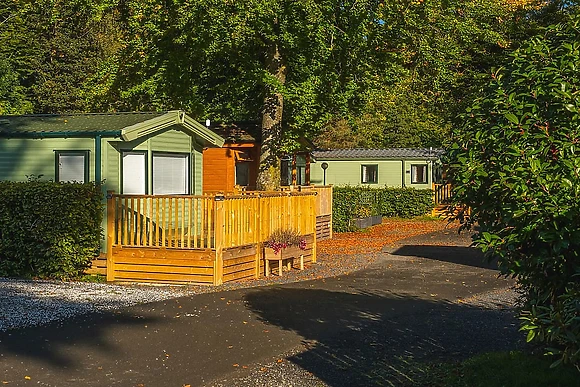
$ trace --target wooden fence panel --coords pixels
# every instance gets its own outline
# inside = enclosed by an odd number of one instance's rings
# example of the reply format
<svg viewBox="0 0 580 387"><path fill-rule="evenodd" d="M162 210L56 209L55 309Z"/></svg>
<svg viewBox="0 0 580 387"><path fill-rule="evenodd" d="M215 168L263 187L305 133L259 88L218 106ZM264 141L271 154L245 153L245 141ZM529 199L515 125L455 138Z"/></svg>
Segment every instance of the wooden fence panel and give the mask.
<svg viewBox="0 0 580 387"><path fill-rule="evenodd" d="M214 214L213 197L203 196L186 196L112 195L112 206L114 210L114 228L113 245L148 247L185 248L205 249L214 247Z"/></svg>
<svg viewBox="0 0 580 387"><path fill-rule="evenodd" d="M449 203L449 202L451 198L451 184L433 184L434 196L434 201L436 205Z"/></svg>

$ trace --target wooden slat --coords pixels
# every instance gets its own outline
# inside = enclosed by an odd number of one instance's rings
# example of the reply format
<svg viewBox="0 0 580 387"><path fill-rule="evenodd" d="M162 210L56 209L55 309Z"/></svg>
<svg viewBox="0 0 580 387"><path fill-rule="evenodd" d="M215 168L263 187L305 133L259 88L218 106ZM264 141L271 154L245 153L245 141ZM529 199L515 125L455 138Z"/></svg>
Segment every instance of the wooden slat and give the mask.
<svg viewBox="0 0 580 387"><path fill-rule="evenodd" d="M145 257L122 256L116 258L116 264L145 265L157 266L180 267L188 267L209 268L213 268L213 260L183 259L170 258L172 259L165 258Z"/></svg>
<svg viewBox="0 0 580 387"><path fill-rule="evenodd" d="M235 272L243 271L248 270L252 270L252 272L255 268L255 263L253 260L252 262L240 263L235 265L225 266L224 264L223 274L229 274Z"/></svg>
<svg viewBox="0 0 580 387"><path fill-rule="evenodd" d="M206 282L208 283L213 281L213 276L209 275L195 275L179 274L157 273L142 272L122 271L116 271L116 280L122 281L127 280L137 280L141 282L162 281L186 283L191 282Z"/></svg>
<svg viewBox="0 0 580 387"><path fill-rule="evenodd" d="M203 267L181 266L153 265L139 264L115 263L115 271L125 271L140 272L153 273L176 274L211 275L209 276L213 275L213 267Z"/></svg>
<svg viewBox="0 0 580 387"><path fill-rule="evenodd" d="M235 248L224 249L223 255L223 259L226 260L236 258L243 256L255 255L257 250L256 246L254 245L245 245L247 246L233 247Z"/></svg>
<svg viewBox="0 0 580 387"><path fill-rule="evenodd" d="M208 260L213 262L214 258L214 254L213 250L207 249L190 250L184 249L160 248L147 248L114 246L112 250L114 254L120 257L126 256L135 257L166 257L169 259L191 259Z"/></svg>
<svg viewBox="0 0 580 387"><path fill-rule="evenodd" d="M239 280L241 279L253 277L254 274L252 270L249 270L245 271L237 272L229 274L224 274L223 279L224 283Z"/></svg>
<svg viewBox="0 0 580 387"><path fill-rule="evenodd" d="M234 258L228 260L224 260L223 264L224 268L238 265L248 263L252 263L253 266L254 262L254 256L246 256L242 257Z"/></svg>

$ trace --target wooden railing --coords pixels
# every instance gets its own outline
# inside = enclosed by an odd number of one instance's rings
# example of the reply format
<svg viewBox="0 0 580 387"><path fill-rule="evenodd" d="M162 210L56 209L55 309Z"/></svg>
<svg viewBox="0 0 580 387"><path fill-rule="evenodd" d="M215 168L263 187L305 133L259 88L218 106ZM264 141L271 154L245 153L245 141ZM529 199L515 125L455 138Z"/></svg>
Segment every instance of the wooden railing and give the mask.
<svg viewBox="0 0 580 387"><path fill-rule="evenodd" d="M109 221L112 232L112 245L118 246L155 247L189 249L216 249L216 237L220 239L221 247L226 248L265 242L274 231L281 229L292 229L303 235L314 233L316 224L316 193L287 192L264 192L233 196L162 196L140 195L117 195L109 192L108 206L113 219Z"/></svg>
<svg viewBox="0 0 580 387"><path fill-rule="evenodd" d="M215 244L214 229L215 229L214 198L209 196L162 196L140 195L115 195L111 194L108 203L109 211L113 211L114 223L110 224L114 229L112 244L126 246L178 248L213 248Z"/></svg>
<svg viewBox="0 0 580 387"><path fill-rule="evenodd" d="M451 198L451 184L433 184L434 195L434 199L435 205L445 204L449 203L449 202Z"/></svg>

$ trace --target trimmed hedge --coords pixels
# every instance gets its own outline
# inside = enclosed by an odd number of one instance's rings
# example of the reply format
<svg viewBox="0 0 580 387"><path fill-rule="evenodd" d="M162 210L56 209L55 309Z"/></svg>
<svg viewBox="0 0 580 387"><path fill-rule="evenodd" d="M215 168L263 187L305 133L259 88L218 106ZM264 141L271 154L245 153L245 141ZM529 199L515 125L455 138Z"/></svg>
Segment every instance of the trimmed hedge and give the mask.
<svg viewBox="0 0 580 387"><path fill-rule="evenodd" d="M90 264L92 259L99 254L102 233L101 224L104 209L100 187L94 184L62 183L33 181L25 182L5 182L0 182L0 276L8 276L59 279L69 279L79 276Z"/></svg>
<svg viewBox="0 0 580 387"><path fill-rule="evenodd" d="M333 192L333 231L339 232L352 231L357 228L350 224L351 219L379 215L385 217L398 217L409 218L424 215L431 211L434 207L433 196L433 191L429 189L401 188L387 187L378 189L361 186L354 187L334 187Z"/></svg>

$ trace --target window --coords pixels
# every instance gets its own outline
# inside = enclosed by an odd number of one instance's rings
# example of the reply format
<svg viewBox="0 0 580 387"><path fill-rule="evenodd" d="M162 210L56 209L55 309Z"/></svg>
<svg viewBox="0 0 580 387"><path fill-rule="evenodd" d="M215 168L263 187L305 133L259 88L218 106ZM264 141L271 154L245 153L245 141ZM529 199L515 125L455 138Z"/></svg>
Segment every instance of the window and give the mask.
<svg viewBox="0 0 580 387"><path fill-rule="evenodd" d="M361 168L361 182L364 184L377 184L378 182L378 165L362 165Z"/></svg>
<svg viewBox="0 0 580 387"><path fill-rule="evenodd" d="M153 194L189 194L189 154L153 153Z"/></svg>
<svg viewBox="0 0 580 387"><path fill-rule="evenodd" d="M427 182L427 165L425 164L423 165L411 165L411 183L414 184L426 184Z"/></svg>
<svg viewBox="0 0 580 387"><path fill-rule="evenodd" d="M56 163L55 170L56 182L71 182L86 183L89 179L89 151L56 151L55 155Z"/></svg>
<svg viewBox="0 0 580 387"><path fill-rule="evenodd" d="M249 184L249 169L250 163L248 162L238 162L235 166L235 184L241 186L248 186Z"/></svg>
<svg viewBox="0 0 580 387"><path fill-rule="evenodd" d="M144 195L147 191L147 151L124 151L122 154L122 194L135 194Z"/></svg>

